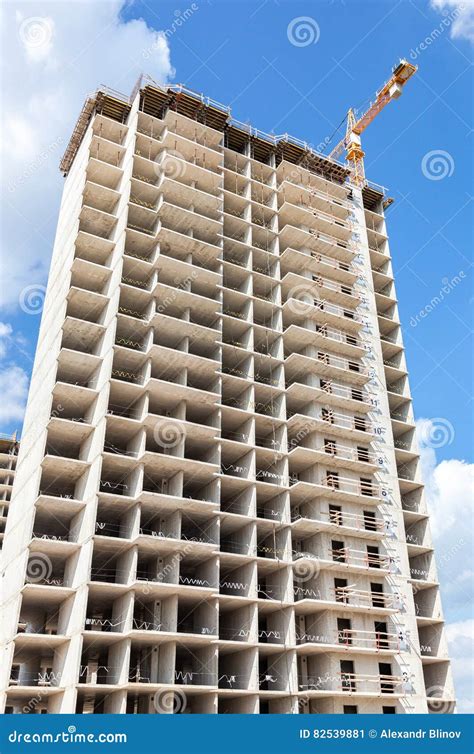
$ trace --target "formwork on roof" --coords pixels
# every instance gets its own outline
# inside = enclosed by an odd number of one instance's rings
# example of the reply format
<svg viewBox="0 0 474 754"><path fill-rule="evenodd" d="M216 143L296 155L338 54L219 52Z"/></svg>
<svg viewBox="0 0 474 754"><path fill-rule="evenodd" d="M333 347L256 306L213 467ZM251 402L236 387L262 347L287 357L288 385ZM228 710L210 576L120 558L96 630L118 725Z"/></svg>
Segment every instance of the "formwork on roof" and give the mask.
<svg viewBox="0 0 474 754"><path fill-rule="evenodd" d="M363 204L366 209L373 211L384 198L384 193L382 189L376 189L369 185L363 186L362 192Z"/></svg>
<svg viewBox="0 0 474 754"><path fill-rule="evenodd" d="M94 113L99 113L105 116L123 123L126 119L130 110L130 105L127 100L121 99L117 96L104 90L100 89L93 95L87 98L80 113L72 134L60 163L60 169L66 176L79 149L79 148L90 121Z"/></svg>

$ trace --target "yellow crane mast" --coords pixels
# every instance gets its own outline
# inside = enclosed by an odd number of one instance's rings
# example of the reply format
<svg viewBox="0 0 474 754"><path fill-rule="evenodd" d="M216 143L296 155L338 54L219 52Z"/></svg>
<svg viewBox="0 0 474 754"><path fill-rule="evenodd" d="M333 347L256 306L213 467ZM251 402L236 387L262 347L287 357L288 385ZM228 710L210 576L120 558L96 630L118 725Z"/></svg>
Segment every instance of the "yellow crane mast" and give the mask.
<svg viewBox="0 0 474 754"><path fill-rule="evenodd" d="M400 97L404 86L417 70L417 66L410 63L405 59L401 59L399 63L395 66L389 79L376 94L376 98L365 112L357 120L353 108L349 109L347 117L346 133L344 137L331 152L330 157L337 158L345 149L346 153L346 161L353 171L353 182L359 186L363 186L365 182L364 159L365 154L362 149L360 135L388 103Z"/></svg>

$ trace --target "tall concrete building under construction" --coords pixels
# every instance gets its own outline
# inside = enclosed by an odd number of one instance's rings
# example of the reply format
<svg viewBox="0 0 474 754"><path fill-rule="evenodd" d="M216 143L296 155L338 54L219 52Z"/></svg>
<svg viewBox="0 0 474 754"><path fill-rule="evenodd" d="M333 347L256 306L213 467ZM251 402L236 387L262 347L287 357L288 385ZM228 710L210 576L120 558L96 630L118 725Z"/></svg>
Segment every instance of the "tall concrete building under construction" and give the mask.
<svg viewBox="0 0 474 754"><path fill-rule="evenodd" d="M454 711L454 696L429 521L424 495L384 211L390 201L381 187L352 181L351 169L294 138L270 136L232 119L229 109L179 86L163 87L145 77L129 98L103 88L86 100L60 167L66 178L24 428L3 547L4 604L1 685L2 709L10 713L417 713Z"/></svg>

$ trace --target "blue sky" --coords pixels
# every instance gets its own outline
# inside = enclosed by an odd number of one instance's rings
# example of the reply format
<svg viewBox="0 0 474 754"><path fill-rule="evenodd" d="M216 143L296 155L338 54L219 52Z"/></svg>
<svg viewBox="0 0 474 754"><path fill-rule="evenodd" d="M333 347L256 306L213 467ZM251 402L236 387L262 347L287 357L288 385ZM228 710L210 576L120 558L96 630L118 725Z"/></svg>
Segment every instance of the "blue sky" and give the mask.
<svg viewBox="0 0 474 754"><path fill-rule="evenodd" d="M5 184L2 235L5 278L1 288L6 305L0 313L0 432L20 428L40 316L42 290L47 274L63 181L57 166L85 96L102 83L127 93L142 70L160 81L180 82L232 108L233 117L272 134L288 133L317 146L333 134L350 106L363 107L388 77L392 67L403 55L420 67L399 101L388 106L363 135L368 178L387 187L395 202L386 214L416 418L423 419L428 438L422 452L438 551L448 555L438 563L442 581L450 586L443 598L455 641L473 627L469 598L472 581L472 538L460 539L459 523L473 516L469 480L472 475L472 340L472 206L472 55L474 0L464 0L462 9L457 0L388 0L288 2L277 0L173 2L104 0L63 3L36 0L5 4L3 93L6 110L2 162ZM288 25L303 16L313 36L312 42L298 47L289 40ZM464 650L454 661L462 697L469 697ZM448 430L442 443L428 440L440 422Z"/></svg>

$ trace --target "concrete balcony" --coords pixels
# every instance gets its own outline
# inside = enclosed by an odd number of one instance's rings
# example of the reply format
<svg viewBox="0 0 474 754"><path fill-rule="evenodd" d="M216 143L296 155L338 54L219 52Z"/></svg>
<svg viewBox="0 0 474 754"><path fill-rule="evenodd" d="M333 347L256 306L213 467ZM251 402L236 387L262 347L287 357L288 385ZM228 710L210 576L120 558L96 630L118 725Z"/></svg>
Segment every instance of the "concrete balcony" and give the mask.
<svg viewBox="0 0 474 754"><path fill-rule="evenodd" d="M354 673L339 674L337 680L328 679L324 676L312 676L307 678L299 684L300 691L310 698L316 697L348 695L352 698L360 697L365 698L376 698L383 697L394 699L404 696L406 692L402 689L403 678L399 676L387 675L371 675Z"/></svg>
<svg viewBox="0 0 474 754"><path fill-rule="evenodd" d="M112 272L108 267L103 264L94 262L88 259L76 255L71 268L71 285L76 288L93 291L92 292L105 295L109 286Z"/></svg>
<svg viewBox="0 0 474 754"><path fill-rule="evenodd" d="M328 195L338 202L352 206L349 200L350 193L347 186L329 180L313 171L307 169L300 165L296 165L286 160L282 160L276 170L278 184L281 185L283 181L297 181L298 188L301 192L301 186L305 187L309 190L315 189Z"/></svg>
<svg viewBox="0 0 474 754"><path fill-rule="evenodd" d="M312 614L319 610L324 611L345 612L363 615L371 614L378 615L388 615L395 614L400 610L401 604L400 597L389 591L384 591L380 584L380 591L373 591L358 589L351 586L333 588L322 590L315 586L310 582L295 587L295 614L300 615Z"/></svg>
<svg viewBox="0 0 474 754"><path fill-rule="evenodd" d="M390 572L390 568L392 561L391 557L378 553L372 553L367 550L357 550L353 548L344 547L330 548L327 556L324 552L320 555L302 550L295 549L293 552L293 565L296 563L302 563L311 565L315 560L319 565L321 569L347 571L354 574L369 570L386 574Z"/></svg>
<svg viewBox="0 0 474 754"><path fill-rule="evenodd" d="M290 467L296 474L317 463L324 464L330 463L335 468L349 469L357 472L371 474L376 472L378 467L376 456L366 448L357 448L341 445L333 441L321 442L318 437L313 438L309 434L307 438L301 439L298 434L293 437L290 433L288 442Z"/></svg>
<svg viewBox="0 0 474 754"><path fill-rule="evenodd" d="M112 240L112 236L118 219L113 215L90 206L84 204L80 213L79 220L79 230L106 240Z"/></svg>
<svg viewBox="0 0 474 754"><path fill-rule="evenodd" d="M308 272L314 275L319 275L348 286L354 286L358 276L357 272L352 264L338 261L331 257L318 252L299 251L288 246L280 257L282 276L289 273L302 274Z"/></svg>
<svg viewBox="0 0 474 754"><path fill-rule="evenodd" d="M217 173L222 164L222 153L217 147L214 134L209 133L202 136L200 140L196 140L192 137L176 130L176 125L173 130L166 122L161 129L161 133L157 134L157 127L155 123L152 131L144 125L140 129L137 134L136 147L136 152L155 160L159 157L163 150L170 152L173 156L177 155L191 164L195 164Z"/></svg>
<svg viewBox="0 0 474 754"><path fill-rule="evenodd" d="M337 630L321 636L313 634L311 631L300 634L297 638L297 651L299 655L313 655L321 653L332 652L351 654L387 655L388 656L398 654L401 650L401 643L398 634L393 633L347 629Z"/></svg>
<svg viewBox="0 0 474 754"><path fill-rule="evenodd" d="M386 312L391 310L392 307L397 304L398 300L396 296L393 284L389 284L380 290L375 290L375 300L376 304L377 312L382 315Z"/></svg>
<svg viewBox="0 0 474 754"><path fill-rule="evenodd" d="M358 386L363 386L369 381L368 368L354 361L339 357L333 355L325 352L321 352L316 356L294 353L289 354L285 359L285 373L288 383L296 381L301 374L309 374L315 376L337 381L343 379L350 380L351 384Z"/></svg>
<svg viewBox="0 0 474 754"><path fill-rule="evenodd" d="M378 315L377 319L379 328L380 335L382 336L395 337L399 331L400 327L400 323L397 317L394 316L390 317Z"/></svg>
<svg viewBox="0 0 474 754"><path fill-rule="evenodd" d="M283 252L288 248L299 250L308 249L313 252L320 252L335 259L345 264L349 264L353 261L356 251L355 247L348 241L342 241L326 233L315 231L311 232L291 224L287 224L280 230L279 237L279 243L281 252Z"/></svg>
<svg viewBox="0 0 474 754"><path fill-rule="evenodd" d="M83 201L84 205L98 210L101 212L113 215L117 207L120 197L120 193L117 191L87 179L83 193Z"/></svg>
<svg viewBox="0 0 474 754"><path fill-rule="evenodd" d="M71 286L67 296L67 305L66 316L70 316L90 322L100 324L109 303L109 298L102 294L89 290L78 287Z"/></svg>
<svg viewBox="0 0 474 754"><path fill-rule="evenodd" d="M109 141L121 145L123 144L128 133L129 129L127 125L102 114L96 114L92 126L93 133L100 137L105 138Z"/></svg>
<svg viewBox="0 0 474 754"><path fill-rule="evenodd" d="M50 666L31 671L27 669L30 666L30 662L14 662L12 669L12 674L9 681L8 691L14 691L20 694L25 699L31 695L31 689L38 693L37 689L41 687L41 696L49 696L60 691L61 679L61 672L55 670ZM49 662L53 663L53 657Z"/></svg>
<svg viewBox="0 0 474 754"><path fill-rule="evenodd" d="M349 310L334 304L328 303L320 299L313 299L307 292L305 288L299 290L295 288L288 292L287 298L282 307L284 327L287 327L292 324L298 324L305 327L309 325L313 328L329 326L355 337L360 331L363 324L362 317L353 310Z"/></svg>
<svg viewBox="0 0 474 754"><path fill-rule="evenodd" d="M320 385L304 384L303 377L301 382L296 381L287 385L286 397L287 401L287 408L290 414L295 412L314 401L335 408L340 408L358 413L367 413L372 410L371 395L368 391L355 388L351 388L346 385L328 380L319 380Z"/></svg>
<svg viewBox="0 0 474 754"><path fill-rule="evenodd" d="M180 206L184 208L189 208L203 216L219 222L221 221L223 212L223 201L221 197L216 195L186 184L165 175L159 185L159 191L164 201L176 206Z"/></svg>
<svg viewBox="0 0 474 754"><path fill-rule="evenodd" d="M284 201L280 206L278 215L280 228L283 228L286 224L294 226L303 227L310 232L314 231L317 233L321 231L326 234L339 241L348 242L351 238L353 231L353 225L348 219L342 220L332 215L312 207L309 203L300 203L301 201L297 204L293 204L288 201Z"/></svg>
<svg viewBox="0 0 474 754"><path fill-rule="evenodd" d="M380 540L385 538L388 528L388 523L383 519L376 516L375 512L367 512L362 516L357 514L333 510L325 511L321 510L313 512L305 504L292 508L292 532L294 537L302 537L308 534L314 534L324 531L333 534L338 534L350 536L357 536L358 538Z"/></svg>
<svg viewBox="0 0 474 754"><path fill-rule="evenodd" d="M353 311L360 304L360 297L354 293L351 287L317 275L313 275L312 278L296 274L292 272L288 272L282 279L281 283L284 300L292 297L296 291L298 300L304 295L317 300L323 300Z"/></svg>
<svg viewBox="0 0 474 754"><path fill-rule="evenodd" d="M154 139L160 139L163 135L165 129L176 136L181 136L196 143L209 148L217 149L221 143L222 137L221 133L200 123L186 117L175 111L168 110L162 120L150 114L140 111L138 117L137 129L139 133Z"/></svg>
<svg viewBox="0 0 474 754"><path fill-rule="evenodd" d="M199 213L171 203L167 201L163 201L160 208L160 221L165 228L170 229L185 235L192 235L194 238L209 244L218 245L222 231L222 223Z"/></svg>
<svg viewBox="0 0 474 754"><path fill-rule="evenodd" d="M310 495L317 497L323 496L328 500L335 502L360 503L375 505L380 505L383 500L383 489L377 484L369 481L365 482L347 478L339 478L334 472L325 479L304 479L310 474L308 468L298 474L292 471L290 465L290 494L292 502L298 505L308 499Z"/></svg>
<svg viewBox="0 0 474 754"><path fill-rule="evenodd" d="M285 328L283 336L285 347L285 358L290 354L295 353L305 355L305 351L315 348L328 349L335 353L355 361L362 359L365 354L364 344L356 336L344 334L339 330L332 329L325 326L321 326L315 330L292 324Z"/></svg>
<svg viewBox="0 0 474 754"><path fill-rule="evenodd" d="M321 187L317 188L309 185L298 185L292 182L291 177L284 179L280 184L278 190L279 195L282 204L287 201L295 205L303 202L304 204L308 203L315 209L326 213L340 220L346 220L353 207L352 203L346 199L336 197Z"/></svg>
<svg viewBox="0 0 474 754"><path fill-rule="evenodd" d="M391 262L391 256L389 255L386 242L378 243L371 239L369 239L369 256L372 269L379 270L380 268L384 268L387 262Z"/></svg>
<svg viewBox="0 0 474 754"><path fill-rule="evenodd" d="M124 145L108 139L95 133L92 137L89 150L90 156L96 160L107 163L114 167L119 168L123 168L123 160L125 155L126 149Z"/></svg>
<svg viewBox="0 0 474 754"><path fill-rule="evenodd" d="M100 158L90 157L86 170L86 180L96 185L115 191L119 188L123 175L123 171L120 167Z"/></svg>
<svg viewBox="0 0 474 754"><path fill-rule="evenodd" d="M323 409L320 414L313 416L309 414L303 413L304 409L300 409L300 411L292 412L287 409L288 423L288 431L290 437L305 437L310 431L316 431L326 434L330 434L334 436L367 443L371 441L373 437L373 427L372 423L368 421L366 417L354 417L343 414L333 412L329 409Z"/></svg>

